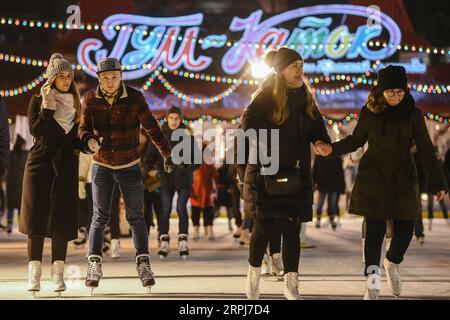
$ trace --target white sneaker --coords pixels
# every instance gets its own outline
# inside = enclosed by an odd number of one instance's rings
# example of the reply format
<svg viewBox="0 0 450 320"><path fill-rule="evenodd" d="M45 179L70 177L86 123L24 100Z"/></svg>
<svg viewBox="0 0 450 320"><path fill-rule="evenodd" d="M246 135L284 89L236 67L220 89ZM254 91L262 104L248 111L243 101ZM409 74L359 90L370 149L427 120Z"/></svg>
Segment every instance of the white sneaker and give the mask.
<svg viewBox="0 0 450 320"><path fill-rule="evenodd" d="M299 300L301 299L300 294L298 288L298 273L294 272L289 272L284 275L284 295L287 300Z"/></svg>
<svg viewBox="0 0 450 320"><path fill-rule="evenodd" d="M283 266L282 257L280 253L276 253L272 255L271 260L271 274L275 276L279 276L283 275Z"/></svg>
<svg viewBox="0 0 450 320"><path fill-rule="evenodd" d="M243 229L240 236L239 241L241 245L250 245L251 235L251 234L248 229Z"/></svg>
<svg viewBox="0 0 450 320"><path fill-rule="evenodd" d="M233 235L234 240L235 239L239 239L241 235L242 229L242 224L241 226L237 228Z"/></svg>
<svg viewBox="0 0 450 320"><path fill-rule="evenodd" d="M182 258L186 259L189 254L188 235L186 234L180 234L178 240L179 254Z"/></svg>
<svg viewBox="0 0 450 320"><path fill-rule="evenodd" d="M381 290L376 289L372 289L366 288L366 291L363 300L379 300L379 291Z"/></svg>
<svg viewBox="0 0 450 320"><path fill-rule="evenodd" d="M267 276L271 274L271 269L270 256L267 252L265 255L264 253L263 261L261 269L261 275L263 276Z"/></svg>
<svg viewBox="0 0 450 320"><path fill-rule="evenodd" d="M194 229L192 239L195 241L199 240L200 238L199 226L194 226L193 229Z"/></svg>
<svg viewBox="0 0 450 320"><path fill-rule="evenodd" d="M215 236L214 234L213 227L211 224L210 226L206 226L206 236L208 240L215 240Z"/></svg>
<svg viewBox="0 0 450 320"><path fill-rule="evenodd" d="M170 251L170 242L169 244L170 239L169 235L165 234L160 236L160 244L158 252L158 254L160 257L162 259L166 257Z"/></svg>
<svg viewBox="0 0 450 320"><path fill-rule="evenodd" d="M102 257L98 255L89 255L88 260L88 267L87 274L85 282L86 287L93 288L97 288L102 277L103 277L102 266ZM92 295L93 291L91 291Z"/></svg>
<svg viewBox="0 0 450 320"><path fill-rule="evenodd" d="M111 258L116 259L120 258L120 243L119 239L111 239L111 248L110 250L111 254Z"/></svg>
<svg viewBox="0 0 450 320"><path fill-rule="evenodd" d="M401 294L402 288L402 284L400 276L398 270L399 264L395 264L391 262L386 258L385 258L383 262L384 268L385 269L388 286L393 295L397 296L398 298Z"/></svg>
<svg viewBox="0 0 450 320"><path fill-rule="evenodd" d="M380 290L381 280L381 272L380 268L377 268L371 272L374 272L366 276L366 290L364 295L363 300L378 300Z"/></svg>
<svg viewBox="0 0 450 320"><path fill-rule="evenodd" d="M60 260L62 261L54 261L52 266L51 273L53 284L53 291L56 292L66 291L66 286L64 280L64 261Z"/></svg>
<svg viewBox="0 0 450 320"><path fill-rule="evenodd" d="M246 282L246 294L247 298L251 300L255 300L259 299L260 293L259 283L261 272L261 267L257 268L253 267L249 265Z"/></svg>
<svg viewBox="0 0 450 320"><path fill-rule="evenodd" d="M40 280L42 272L42 265L41 261L35 260L31 261L29 261L28 266L29 275L28 286L28 291L32 291L35 292L40 291L41 287L40 286Z"/></svg>

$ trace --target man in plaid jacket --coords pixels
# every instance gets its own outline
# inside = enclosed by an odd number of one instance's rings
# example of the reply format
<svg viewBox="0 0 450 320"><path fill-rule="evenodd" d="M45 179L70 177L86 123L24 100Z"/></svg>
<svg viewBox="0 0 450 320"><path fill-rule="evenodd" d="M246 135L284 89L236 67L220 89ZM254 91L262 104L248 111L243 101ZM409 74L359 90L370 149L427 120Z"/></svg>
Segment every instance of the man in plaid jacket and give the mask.
<svg viewBox="0 0 450 320"><path fill-rule="evenodd" d="M100 86L84 94L82 106L82 113L79 130L80 139L87 145L94 155L94 164L92 170L92 188L94 209L89 238L89 244L88 271L86 279L86 287L97 288L103 274L101 269L103 233L106 226L110 219L111 200L114 183L118 184L126 206L126 216L132 230L133 240L136 251L136 261L137 271L144 287L150 289L155 283L150 264L147 229L142 215L143 201L143 191L142 176L140 167L139 132L141 125L147 132L165 160L165 169L170 172L174 168L171 159L171 146L148 107L141 92L124 84L122 80L122 74L120 62L114 58L107 58L100 61L96 67Z"/></svg>

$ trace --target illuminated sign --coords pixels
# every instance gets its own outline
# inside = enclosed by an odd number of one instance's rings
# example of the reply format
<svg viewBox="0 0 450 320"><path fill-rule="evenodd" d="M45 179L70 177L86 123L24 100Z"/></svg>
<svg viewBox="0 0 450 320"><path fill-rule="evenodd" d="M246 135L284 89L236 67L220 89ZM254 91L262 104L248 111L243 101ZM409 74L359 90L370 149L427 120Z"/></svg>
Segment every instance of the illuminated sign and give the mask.
<svg viewBox="0 0 450 320"><path fill-rule="evenodd" d="M226 48L221 64L224 73L232 75L240 72L249 63L256 62L268 47L286 46L297 49L305 59L317 61L314 65L309 66L311 72L324 73L337 72L361 72L353 69L354 65L337 64L336 60L350 60L361 59L365 61L351 62L361 64L360 70L368 70L371 61L387 59L395 53L401 41L401 33L397 24L388 16L378 11L375 18L378 23L373 24L368 22L351 32L347 26L333 20L332 16L341 15L362 17L368 21L374 17L374 11L367 7L350 5L321 5L290 10L262 21L263 10L254 11L247 18L233 17L228 33L237 33L242 37L231 45L226 34L212 35L203 35L202 41L197 41L204 16L200 13L185 16L161 18L124 14L116 14L105 19L104 23L103 35L106 40L114 43L111 50L106 49L102 40L94 38L86 39L80 43L77 54L79 63L83 65L86 73L95 77L96 64L100 59L109 56L118 58L123 65L134 66L124 71L124 79L137 79L150 74L153 70L141 66L150 64L154 66L162 65L169 70L184 69L196 72L207 69L213 61L204 51ZM388 45L373 50L367 44L383 34L389 35ZM278 26L298 19L297 26L291 30ZM334 30L332 25L338 25Z"/></svg>

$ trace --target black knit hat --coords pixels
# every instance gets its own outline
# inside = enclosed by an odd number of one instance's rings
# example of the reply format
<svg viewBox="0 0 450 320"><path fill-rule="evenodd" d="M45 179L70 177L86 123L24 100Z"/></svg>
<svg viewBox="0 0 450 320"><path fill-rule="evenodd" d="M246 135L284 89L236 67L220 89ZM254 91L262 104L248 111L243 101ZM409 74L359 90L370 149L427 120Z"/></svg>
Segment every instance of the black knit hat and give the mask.
<svg viewBox="0 0 450 320"><path fill-rule="evenodd" d="M393 89L402 89L407 90L407 80L406 71L404 67L400 66L393 66L391 65L383 69L378 72L378 85L382 91Z"/></svg>
<svg viewBox="0 0 450 320"><path fill-rule="evenodd" d="M302 56L296 51L287 47L283 47L276 51L271 51L266 54L265 58L265 62L270 66L274 68L277 73L283 72L285 68L295 61L299 60L303 61Z"/></svg>
<svg viewBox="0 0 450 320"><path fill-rule="evenodd" d="M169 108L167 112L167 117L170 114L174 114L172 113L178 114L180 118L183 118L182 112L180 108L175 106L171 106L173 107Z"/></svg>

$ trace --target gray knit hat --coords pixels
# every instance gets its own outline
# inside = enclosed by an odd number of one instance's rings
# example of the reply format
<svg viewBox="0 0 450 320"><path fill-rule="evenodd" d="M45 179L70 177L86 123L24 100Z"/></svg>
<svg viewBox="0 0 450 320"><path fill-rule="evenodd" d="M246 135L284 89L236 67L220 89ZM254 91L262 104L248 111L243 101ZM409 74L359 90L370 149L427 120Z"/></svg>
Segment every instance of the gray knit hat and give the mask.
<svg viewBox="0 0 450 320"><path fill-rule="evenodd" d="M113 71L118 70L116 71L121 71L121 64L118 59L110 57L106 58L105 58L99 61L97 65L97 74L107 71Z"/></svg>
<svg viewBox="0 0 450 320"><path fill-rule="evenodd" d="M48 81L50 81L58 74L63 72L67 72L71 73L73 79L73 69L70 62L64 59L63 55L59 53L54 53L50 58L48 66L46 71L47 75Z"/></svg>

